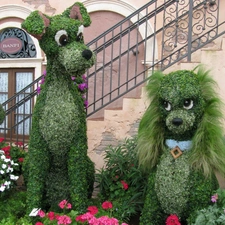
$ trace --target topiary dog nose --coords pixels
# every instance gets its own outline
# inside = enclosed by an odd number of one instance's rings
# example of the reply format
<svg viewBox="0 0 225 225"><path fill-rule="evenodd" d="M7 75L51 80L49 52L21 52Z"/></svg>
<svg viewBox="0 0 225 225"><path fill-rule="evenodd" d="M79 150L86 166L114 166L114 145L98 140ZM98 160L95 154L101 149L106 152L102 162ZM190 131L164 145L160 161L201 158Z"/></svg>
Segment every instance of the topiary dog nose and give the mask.
<svg viewBox="0 0 225 225"><path fill-rule="evenodd" d="M92 56L92 51L91 51L87 49L85 49L82 53L82 57L83 57L87 60L89 60Z"/></svg>
<svg viewBox="0 0 225 225"><path fill-rule="evenodd" d="M174 118L172 121L173 124L177 126L181 125L183 122L184 121L180 118Z"/></svg>

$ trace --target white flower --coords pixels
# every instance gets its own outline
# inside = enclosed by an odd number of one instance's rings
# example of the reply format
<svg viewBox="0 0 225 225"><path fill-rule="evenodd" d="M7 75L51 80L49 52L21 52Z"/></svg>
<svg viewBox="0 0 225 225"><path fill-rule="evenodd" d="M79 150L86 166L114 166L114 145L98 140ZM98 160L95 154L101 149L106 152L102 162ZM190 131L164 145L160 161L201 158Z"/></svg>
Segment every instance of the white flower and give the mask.
<svg viewBox="0 0 225 225"><path fill-rule="evenodd" d="M16 180L20 177L18 176L16 176L11 174L10 177L11 180Z"/></svg>
<svg viewBox="0 0 225 225"><path fill-rule="evenodd" d="M10 188L9 187L11 183L10 181L5 181L4 186L6 186L6 188Z"/></svg>
<svg viewBox="0 0 225 225"><path fill-rule="evenodd" d="M5 162L10 162L10 159L5 158L4 161Z"/></svg>
<svg viewBox="0 0 225 225"><path fill-rule="evenodd" d="M6 164L2 164L2 168L4 169L8 167L7 166Z"/></svg>
<svg viewBox="0 0 225 225"><path fill-rule="evenodd" d="M4 170L0 170L0 174L4 174L6 172Z"/></svg>
<svg viewBox="0 0 225 225"><path fill-rule="evenodd" d="M7 173L12 172L13 172L13 168L9 167L8 167L6 171Z"/></svg>
<svg viewBox="0 0 225 225"><path fill-rule="evenodd" d="M2 193L5 189L5 186L3 185L1 185L0 190Z"/></svg>

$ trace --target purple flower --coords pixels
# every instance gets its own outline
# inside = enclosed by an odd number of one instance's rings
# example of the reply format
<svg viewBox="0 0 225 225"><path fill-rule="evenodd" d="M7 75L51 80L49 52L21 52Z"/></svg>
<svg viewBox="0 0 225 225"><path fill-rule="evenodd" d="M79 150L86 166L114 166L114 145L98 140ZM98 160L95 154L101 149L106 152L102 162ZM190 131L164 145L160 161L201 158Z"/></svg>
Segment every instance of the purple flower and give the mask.
<svg viewBox="0 0 225 225"><path fill-rule="evenodd" d="M39 83L39 84L43 84L45 82L45 78L43 77Z"/></svg>
<svg viewBox="0 0 225 225"><path fill-rule="evenodd" d="M46 69L43 73L44 76L46 76Z"/></svg>
<svg viewBox="0 0 225 225"><path fill-rule="evenodd" d="M82 75L82 79L86 82L87 79L85 75Z"/></svg>
<svg viewBox="0 0 225 225"><path fill-rule="evenodd" d="M39 95L41 91L41 87L39 85L37 88L37 92Z"/></svg>
<svg viewBox="0 0 225 225"><path fill-rule="evenodd" d="M71 80L75 80L77 78L75 76L71 76Z"/></svg>
<svg viewBox="0 0 225 225"><path fill-rule="evenodd" d="M214 194L216 195L211 196L211 200L213 203L217 202L218 196L218 194Z"/></svg>
<svg viewBox="0 0 225 225"><path fill-rule="evenodd" d="M88 106L88 101L86 100L85 99L84 104L85 108L89 107Z"/></svg>
<svg viewBox="0 0 225 225"><path fill-rule="evenodd" d="M85 91L83 90L87 89L87 84L86 83L82 83L78 85L78 87L81 91Z"/></svg>

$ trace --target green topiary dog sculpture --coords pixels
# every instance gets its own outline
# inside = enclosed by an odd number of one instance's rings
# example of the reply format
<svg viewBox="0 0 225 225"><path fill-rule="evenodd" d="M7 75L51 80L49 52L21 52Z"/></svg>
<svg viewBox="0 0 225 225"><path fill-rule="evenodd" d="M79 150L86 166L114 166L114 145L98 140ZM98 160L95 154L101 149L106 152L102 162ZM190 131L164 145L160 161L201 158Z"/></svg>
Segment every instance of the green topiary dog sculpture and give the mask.
<svg viewBox="0 0 225 225"><path fill-rule="evenodd" d="M86 69L91 67L95 61L95 57L91 50L88 49L83 40L83 28L90 25L91 21L86 9L82 3L77 2L60 14L52 17L45 15L38 11L32 12L23 23L22 26L27 32L38 39L40 46L47 56L47 73L44 82L41 86L41 91L36 103L32 119L32 128L30 136L29 149L29 156L27 165L29 172L27 184L27 195L28 213L34 208L50 209L57 208L59 202L65 199L71 202L74 209L83 213L86 209L88 197L92 192L94 177L94 166L87 154L86 117L83 94L86 87L82 77Z"/></svg>
<svg viewBox="0 0 225 225"><path fill-rule="evenodd" d="M212 194L218 187L218 183L213 171L219 171L223 176L225 173L225 148L223 136L221 103L214 89L215 83L206 70L205 72L200 66L198 72L183 70L173 72L165 76L160 72L156 72L150 77L147 89L151 102L141 121L138 133L138 144L137 144L139 159L143 167L149 171L148 189L140 221L140 225L187 224L193 222L196 215L196 211L208 206Z"/></svg>

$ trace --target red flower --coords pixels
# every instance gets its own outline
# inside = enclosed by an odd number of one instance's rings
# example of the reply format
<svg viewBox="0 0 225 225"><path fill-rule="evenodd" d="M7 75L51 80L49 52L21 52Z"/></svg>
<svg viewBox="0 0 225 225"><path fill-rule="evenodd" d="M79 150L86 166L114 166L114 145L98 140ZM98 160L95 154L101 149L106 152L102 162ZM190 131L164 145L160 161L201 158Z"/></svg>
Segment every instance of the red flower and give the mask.
<svg viewBox="0 0 225 225"><path fill-rule="evenodd" d="M52 211L48 213L47 216L49 219L50 220L54 220L55 218L55 216L54 211L53 213Z"/></svg>
<svg viewBox="0 0 225 225"><path fill-rule="evenodd" d="M9 144L8 146L2 147L2 150L5 151L9 151L11 147Z"/></svg>
<svg viewBox="0 0 225 225"><path fill-rule="evenodd" d="M120 181L123 186L123 189L127 190L129 187L127 183L123 180Z"/></svg>
<svg viewBox="0 0 225 225"><path fill-rule="evenodd" d="M4 138L0 138L0 143L4 141Z"/></svg>
<svg viewBox="0 0 225 225"><path fill-rule="evenodd" d="M89 206L87 210L88 210L88 213L89 211L92 215L96 215L94 214L98 213L98 208L95 206Z"/></svg>
<svg viewBox="0 0 225 225"><path fill-rule="evenodd" d="M18 160L19 162L23 162L24 160L24 158L19 158Z"/></svg>
<svg viewBox="0 0 225 225"><path fill-rule="evenodd" d="M36 222L35 225L45 225L41 222Z"/></svg>
<svg viewBox="0 0 225 225"><path fill-rule="evenodd" d="M112 203L108 201L106 201L102 203L102 208L106 210L107 209L109 209L113 207Z"/></svg>
<svg viewBox="0 0 225 225"><path fill-rule="evenodd" d="M179 218L176 216L178 215L172 214L168 217L167 216L166 225L181 225L180 221L179 223Z"/></svg>
<svg viewBox="0 0 225 225"><path fill-rule="evenodd" d="M22 142L17 142L14 144L20 147L24 145L24 143Z"/></svg>
<svg viewBox="0 0 225 225"><path fill-rule="evenodd" d="M82 223L86 222L86 219L83 218L83 215L80 215L76 217L76 221L78 222L82 222Z"/></svg>

